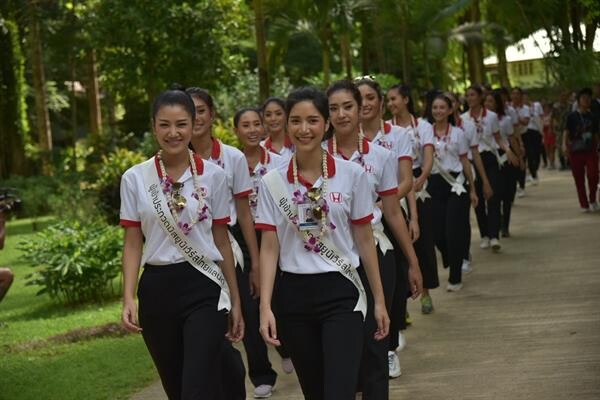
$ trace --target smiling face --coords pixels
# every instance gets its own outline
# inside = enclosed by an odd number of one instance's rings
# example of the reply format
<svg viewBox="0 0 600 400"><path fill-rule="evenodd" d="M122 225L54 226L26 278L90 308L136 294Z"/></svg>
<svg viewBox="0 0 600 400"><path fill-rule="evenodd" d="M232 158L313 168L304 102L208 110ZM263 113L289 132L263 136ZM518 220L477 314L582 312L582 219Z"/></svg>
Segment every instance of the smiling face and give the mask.
<svg viewBox="0 0 600 400"><path fill-rule="evenodd" d="M297 151L303 151L307 152L314 151L315 148L320 148L322 139L328 127L329 123L310 100L305 100L299 102L293 106L288 117L288 133L292 142L295 146Z"/></svg>
<svg viewBox="0 0 600 400"><path fill-rule="evenodd" d="M192 116L180 105L163 105L156 113L153 126L155 136L163 152L169 155L178 155L186 152L192 136L193 129Z"/></svg>
<svg viewBox="0 0 600 400"><path fill-rule="evenodd" d="M285 112L283 108L278 104L276 102L272 101L265 107L264 112L264 123L265 127L269 134L281 132L285 127Z"/></svg>
<svg viewBox="0 0 600 400"><path fill-rule="evenodd" d="M436 123L442 122L446 122L448 120L448 116L453 112L449 104L444 99L440 98L436 98L432 104L432 115Z"/></svg>
<svg viewBox="0 0 600 400"><path fill-rule="evenodd" d="M374 119L379 118L381 107L381 100L377 92L373 88L366 84L363 84L358 87L362 97L361 119L365 121L370 121Z"/></svg>
<svg viewBox="0 0 600 400"><path fill-rule="evenodd" d="M497 107L496 106L496 102L493 95L491 94L489 94L485 96L484 107L490 110L495 112Z"/></svg>
<svg viewBox="0 0 600 400"><path fill-rule="evenodd" d="M387 108L394 116L398 115L406 110L409 99L408 97L403 97L397 89L390 89L387 94Z"/></svg>
<svg viewBox="0 0 600 400"><path fill-rule="evenodd" d="M350 91L346 90L339 90L329 95L329 107L331 123L337 134L352 134L357 131L359 122L359 106L356 100Z"/></svg>
<svg viewBox="0 0 600 400"><path fill-rule="evenodd" d="M477 91L471 88L467 90L466 97L467 102L469 106L469 108L475 108L480 106L481 104L481 97Z"/></svg>
<svg viewBox="0 0 600 400"><path fill-rule="evenodd" d="M244 147L253 147L258 146L261 140L263 131L263 125L259 114L255 111L245 111L240 117L235 131Z"/></svg>
<svg viewBox="0 0 600 400"><path fill-rule="evenodd" d="M196 137L200 137L210 133L212 127L213 117L213 113L209 106L203 100L196 96L192 96L196 111L195 116L195 121L193 135Z"/></svg>

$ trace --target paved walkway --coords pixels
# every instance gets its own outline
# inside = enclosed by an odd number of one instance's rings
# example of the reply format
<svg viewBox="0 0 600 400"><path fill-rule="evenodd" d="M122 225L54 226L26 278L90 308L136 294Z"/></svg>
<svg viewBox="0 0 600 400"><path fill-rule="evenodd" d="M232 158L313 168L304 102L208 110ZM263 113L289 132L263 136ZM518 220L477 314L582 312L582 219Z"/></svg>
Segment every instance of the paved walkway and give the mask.
<svg viewBox="0 0 600 400"><path fill-rule="evenodd" d="M432 292L436 312L428 316L420 315L418 302L412 302L409 306L414 323L406 332L408 346L400 354L403 376L390 382L390 399L431 400L478 399L600 400L600 214L580 214L571 173L544 171L540 185L527 189L527 197L517 200L513 213L512 238L503 240L504 248L500 254L493 254L479 249L475 222L473 246L474 272L466 277L464 290L453 295L438 289ZM279 376L278 389L272 399L302 399L295 375ZM156 383L133 397L137 400L166 400L160 384ZM279 359L275 352L270 353L276 369L280 373ZM447 279L447 271L441 271L442 280ZM250 400L252 387L247 383Z"/></svg>

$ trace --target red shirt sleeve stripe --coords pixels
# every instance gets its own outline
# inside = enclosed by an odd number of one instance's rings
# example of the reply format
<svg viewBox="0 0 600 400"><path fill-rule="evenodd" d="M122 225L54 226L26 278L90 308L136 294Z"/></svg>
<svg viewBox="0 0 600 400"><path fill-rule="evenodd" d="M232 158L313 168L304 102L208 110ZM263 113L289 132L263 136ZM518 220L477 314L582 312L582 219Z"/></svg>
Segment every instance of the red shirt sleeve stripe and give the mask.
<svg viewBox="0 0 600 400"><path fill-rule="evenodd" d="M141 221L137 221L122 219L120 219L120 225L124 227L141 227Z"/></svg>
<svg viewBox="0 0 600 400"><path fill-rule="evenodd" d="M424 145L423 148L428 147L429 146L434 147L433 143L428 143Z"/></svg>
<svg viewBox="0 0 600 400"><path fill-rule="evenodd" d="M412 156L402 156L397 159L399 160L406 160L413 161L413 160Z"/></svg>
<svg viewBox="0 0 600 400"><path fill-rule="evenodd" d="M351 223L357 225L369 223L373 219L373 215L372 213L368 215L359 219L353 220L351 220Z"/></svg>
<svg viewBox="0 0 600 400"><path fill-rule="evenodd" d="M458 155L461 157L459 158L463 158L467 157L467 154L469 153L465 153Z"/></svg>
<svg viewBox="0 0 600 400"><path fill-rule="evenodd" d="M251 194L252 190L253 189L249 189L247 190L233 195L233 197L237 199L247 197Z"/></svg>
<svg viewBox="0 0 600 400"><path fill-rule="evenodd" d="M274 225L263 223L256 223L255 225L255 229L263 231L276 231L276 226Z"/></svg>
<svg viewBox="0 0 600 400"><path fill-rule="evenodd" d="M397 188L393 188L391 189L379 192L378 193L379 196L385 196L396 195L398 191L398 189Z"/></svg>
<svg viewBox="0 0 600 400"><path fill-rule="evenodd" d="M232 219L228 216L226 217L217 219L213 219L213 224L228 224L231 220Z"/></svg>

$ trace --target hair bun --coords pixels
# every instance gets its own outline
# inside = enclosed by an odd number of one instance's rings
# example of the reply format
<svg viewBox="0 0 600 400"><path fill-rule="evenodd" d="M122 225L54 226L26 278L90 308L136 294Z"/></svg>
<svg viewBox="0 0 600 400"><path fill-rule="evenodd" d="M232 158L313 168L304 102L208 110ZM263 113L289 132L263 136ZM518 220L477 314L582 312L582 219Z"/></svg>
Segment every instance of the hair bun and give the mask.
<svg viewBox="0 0 600 400"><path fill-rule="evenodd" d="M178 83L172 83L169 88L169 90L181 91L185 92L186 91L186 87Z"/></svg>

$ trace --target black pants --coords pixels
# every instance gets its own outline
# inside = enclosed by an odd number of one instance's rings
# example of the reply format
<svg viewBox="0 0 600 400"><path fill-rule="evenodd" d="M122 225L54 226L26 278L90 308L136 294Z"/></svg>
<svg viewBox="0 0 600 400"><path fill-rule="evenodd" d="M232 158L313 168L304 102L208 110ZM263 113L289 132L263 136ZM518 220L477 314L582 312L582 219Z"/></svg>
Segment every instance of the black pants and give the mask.
<svg viewBox="0 0 600 400"><path fill-rule="evenodd" d="M362 393L362 400L387 400L389 396L389 370L388 363L389 335L382 340L376 341L373 336L377 329L377 323L374 317L374 300L365 271L361 268L359 272L367 295L368 307L364 327L364 347L359 377L358 391ZM393 250L388 250L385 255L377 247L379 270L382 282L387 311L390 315L396 280L396 268Z"/></svg>
<svg viewBox="0 0 600 400"><path fill-rule="evenodd" d="M433 219L437 222L434 226L434 234L436 246L441 253L444 261L444 267L448 266L450 270L449 282L453 284L461 283L462 273L461 269L465 246L466 232L468 228L469 208L470 199L468 193L463 193L459 195L451 191L450 185L438 174L432 174L429 180L428 190L432 198ZM456 176L459 174L452 174Z"/></svg>
<svg viewBox="0 0 600 400"><path fill-rule="evenodd" d="M280 336L284 339L291 356L305 399L310 400L354 400L363 348L364 334L362 313L353 311L358 299L358 291L352 283L339 272L317 274L301 274L283 273L280 282L280 291L278 296L277 317L281 331Z"/></svg>
<svg viewBox="0 0 600 400"><path fill-rule="evenodd" d="M515 199L517 183L519 172L519 168L512 165L507 162L502 167L500 171L501 201L501 228L503 232L509 232L510 219L511 215L512 205Z"/></svg>
<svg viewBox="0 0 600 400"><path fill-rule="evenodd" d="M143 338L157 368L164 390L170 400L189 399L218 399L218 387L213 384L219 380L219 368L214 368L219 362L223 345L223 339L227 326L226 312L217 310L220 287L188 263L184 262L165 266L154 266L146 265L140 279L138 291L139 305L139 319Z"/></svg>
<svg viewBox="0 0 600 400"><path fill-rule="evenodd" d="M434 289L439 287L439 280L437 268L437 260L435 252L435 246L433 230L434 222L432 212L432 204L430 199L416 201L417 205L418 221L420 233L419 238L414 244L414 249L418 260L422 275L423 281L423 287L426 289ZM417 168L413 170L415 176L421 175L421 168Z"/></svg>
<svg viewBox="0 0 600 400"><path fill-rule="evenodd" d="M244 347L246 351L248 369L248 373L250 380L255 387L263 384L274 385L277 378L277 373L273 370L269 360L267 347L259 331L260 324L259 311L259 301L250 295L249 275L251 262L247 246L238 224L230 228L233 235L236 238L244 256L245 269L242 271L240 266L236 267L237 282L239 289L243 315L245 324L245 334L243 340ZM235 354L231 353L229 354L235 357ZM239 371L239 367L235 370Z"/></svg>
<svg viewBox="0 0 600 400"><path fill-rule="evenodd" d="M394 246L393 254L395 259L396 271L395 278L395 284L392 297L391 310L389 315L390 319L389 351L394 351L398 345L399 335L399 331L407 328L406 320L407 308L407 301L409 289L408 274L408 263L400 248L400 246L391 232L386 222L385 218L383 218L384 231Z"/></svg>
<svg viewBox="0 0 600 400"><path fill-rule="evenodd" d="M479 201L475 211L481 238L485 237L490 238L499 238L500 218L500 200L501 196L500 177L500 173L497 159L493 153L489 151L483 151L481 155L482 162L491 187L494 193L490 200L485 200L483 193L483 183L478 171L477 178L475 183L477 194Z"/></svg>
<svg viewBox="0 0 600 400"><path fill-rule="evenodd" d="M526 154L527 164L530 173L533 179L537 179L537 173L539 168L540 162L542 141L542 137L539 131L528 129L522 136Z"/></svg>

